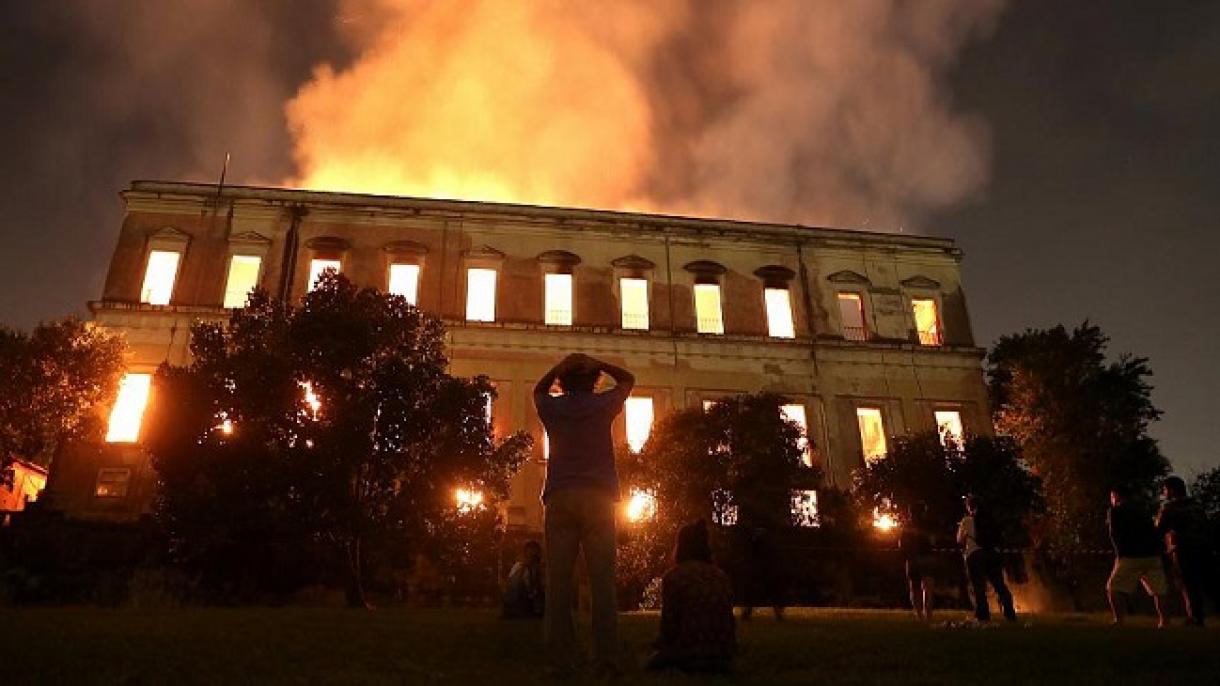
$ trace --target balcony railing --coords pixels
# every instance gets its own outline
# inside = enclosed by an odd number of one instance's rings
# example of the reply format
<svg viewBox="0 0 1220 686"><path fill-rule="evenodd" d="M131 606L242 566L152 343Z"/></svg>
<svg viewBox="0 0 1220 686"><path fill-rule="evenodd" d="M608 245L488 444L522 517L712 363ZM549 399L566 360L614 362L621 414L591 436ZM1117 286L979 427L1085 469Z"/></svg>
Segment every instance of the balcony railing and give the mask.
<svg viewBox="0 0 1220 686"><path fill-rule="evenodd" d="M700 317L697 321L697 332L707 334L724 334L723 320L719 318L714 318Z"/></svg>
<svg viewBox="0 0 1220 686"><path fill-rule="evenodd" d="M842 335L845 340L862 342L867 340L868 337L866 328L863 326L843 326Z"/></svg>
<svg viewBox="0 0 1220 686"><path fill-rule="evenodd" d="M938 330L935 329L931 330L918 332L918 338L921 345L930 346L939 346L943 344L941 332Z"/></svg>
<svg viewBox="0 0 1220 686"><path fill-rule="evenodd" d="M646 330L649 328L648 315L643 313L634 313L624 312L622 315L622 328L636 330Z"/></svg>
<svg viewBox="0 0 1220 686"><path fill-rule="evenodd" d="M548 309L545 313L545 324L552 325L571 326L572 322L572 314L571 310L565 309Z"/></svg>

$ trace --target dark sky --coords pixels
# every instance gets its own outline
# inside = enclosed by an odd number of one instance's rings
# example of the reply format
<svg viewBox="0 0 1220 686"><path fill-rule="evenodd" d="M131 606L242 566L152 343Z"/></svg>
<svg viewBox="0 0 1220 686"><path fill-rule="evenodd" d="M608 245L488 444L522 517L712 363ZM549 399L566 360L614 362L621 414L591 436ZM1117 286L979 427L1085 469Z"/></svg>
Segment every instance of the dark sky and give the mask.
<svg viewBox="0 0 1220 686"><path fill-rule="evenodd" d="M1156 403L1166 414L1155 430L1166 454L1184 474L1220 464L1220 450L1209 436L1220 388L1220 367L1215 356L1220 330L1220 2L1078 2L1018 0L1003 13L993 35L967 48L951 75L950 90L957 106L980 115L990 126L993 146L992 180L982 197L934 217L928 230L957 238L966 253L965 276L976 335L986 344L1005 332L1092 320L1112 337L1111 353L1128 352L1151 358ZM0 227L8 259L0 280L0 322L25 329L41 319L83 312L84 301L98 297L121 217L116 193L136 177L213 181L227 150L235 151L234 176L243 181L272 183L292 172L290 149L280 106L320 61L342 62L347 57L333 29L333 1L217 0L185 13L179 3L135 1L32 2L0 0Z"/></svg>

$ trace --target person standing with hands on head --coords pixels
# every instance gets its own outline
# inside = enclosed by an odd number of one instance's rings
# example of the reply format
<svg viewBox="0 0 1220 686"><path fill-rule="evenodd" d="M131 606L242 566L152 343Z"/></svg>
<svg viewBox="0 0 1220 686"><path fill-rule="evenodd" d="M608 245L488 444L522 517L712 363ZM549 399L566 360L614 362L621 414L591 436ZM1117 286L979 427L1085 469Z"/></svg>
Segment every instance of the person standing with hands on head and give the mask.
<svg viewBox="0 0 1220 686"><path fill-rule="evenodd" d="M575 595L573 573L578 553L584 553L591 590L595 671L611 675L618 673L617 604L615 588L616 505L620 497L611 427L634 386L634 377L629 371L576 352L566 357L544 375L534 387L534 402L549 439L549 456L543 490L545 546L547 556L545 626L546 649L552 669L561 674L572 671L576 660L573 608ZM594 390L602 373L616 382L612 389L599 393ZM552 397L551 388L557 381L562 393Z"/></svg>

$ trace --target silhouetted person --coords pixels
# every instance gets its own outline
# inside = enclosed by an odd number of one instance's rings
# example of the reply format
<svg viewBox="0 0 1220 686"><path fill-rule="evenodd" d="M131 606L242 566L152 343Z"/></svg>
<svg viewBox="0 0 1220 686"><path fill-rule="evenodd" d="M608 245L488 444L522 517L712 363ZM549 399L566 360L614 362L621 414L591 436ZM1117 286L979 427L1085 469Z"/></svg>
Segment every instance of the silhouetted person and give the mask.
<svg viewBox="0 0 1220 686"><path fill-rule="evenodd" d="M534 402L549 439L550 451L542 497L545 513L545 537L547 557L545 631L548 656L553 669L561 674L572 669L575 663L574 590L573 573L577 556L583 551L590 583L595 670L616 673L618 650L615 581L615 514L619 491L611 430L612 422L621 411L635 381L632 373L582 354L571 354L546 373L534 387ZM602 372L614 379L615 387L599 394L593 391ZM551 387L557 380L562 394L550 396Z"/></svg>
<svg viewBox="0 0 1220 686"><path fill-rule="evenodd" d="M545 604L545 597L541 545L536 541L530 540L524 544L520 558L513 566L509 574L502 609L502 617L506 619L539 618L543 616Z"/></svg>
<svg viewBox="0 0 1220 686"><path fill-rule="evenodd" d="M1208 580L1209 550L1205 531L1206 523L1205 516L1200 506L1188 495L1184 480L1172 475L1162 482L1162 493L1164 501L1156 518L1156 529L1164 538L1165 547L1168 553L1175 582L1181 589L1186 612L1188 625L1203 626L1205 618L1203 595Z"/></svg>
<svg viewBox="0 0 1220 686"><path fill-rule="evenodd" d="M680 530L674 553L674 565L662 576L662 602L660 636L656 644L657 651L648 662L649 669L675 668L691 672L725 672L729 670L736 645L730 577L713 563L706 524L701 520Z"/></svg>
<svg viewBox="0 0 1220 686"><path fill-rule="evenodd" d="M907 521L904 525L898 539L899 550L903 560L912 608L918 619L930 620L933 612L933 580L931 573L934 563L930 527L926 502L917 502L909 508Z"/></svg>
<svg viewBox="0 0 1220 686"><path fill-rule="evenodd" d="M1131 501L1125 489L1115 488L1110 491L1111 506L1107 513L1107 526L1116 557L1106 588L1115 624L1122 624L1128 595L1134 592L1142 585L1147 593L1152 597L1158 618L1158 628L1166 625L1162 605L1162 598L1167 588L1161 542L1150 515Z"/></svg>
<svg viewBox="0 0 1220 686"><path fill-rule="evenodd" d="M1016 621L1016 616L1012 596L1004 580L1002 559L996 548L999 536L997 525L988 513L980 507L978 499L973 496L967 496L966 501L967 514L960 522L957 533L957 542L961 545L975 604L975 618L979 621L990 621L990 612L986 591L988 583L992 586L1001 605L1004 617L1009 621Z"/></svg>
<svg viewBox="0 0 1220 686"><path fill-rule="evenodd" d="M741 482L735 493L738 500L738 522L735 526L744 577L742 619L747 621L751 619L755 607L772 607L776 620L782 620L787 598L787 581L784 562L780 553L780 540L787 526L789 512L781 507L791 502L781 494L769 493L759 488L757 479L747 476Z"/></svg>

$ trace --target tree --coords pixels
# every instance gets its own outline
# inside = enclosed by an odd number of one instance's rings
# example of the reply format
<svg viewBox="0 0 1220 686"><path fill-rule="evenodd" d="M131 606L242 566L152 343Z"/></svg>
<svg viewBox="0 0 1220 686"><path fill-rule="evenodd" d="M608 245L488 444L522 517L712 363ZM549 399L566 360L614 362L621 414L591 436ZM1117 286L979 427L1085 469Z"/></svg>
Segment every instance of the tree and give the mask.
<svg viewBox="0 0 1220 686"><path fill-rule="evenodd" d="M864 510L889 507L898 511L900 520L912 504L923 501L928 507L929 522L942 537L948 536L963 513L962 499L970 493L978 496L1002 528L1003 540L1006 546L1022 546L1028 542L1031 516L1040 512L1044 506L1041 481L1024 461L1015 442L1005 437L969 436L961 444L943 443L936 431L897 437L893 440L890 452L883 458L870 462L855 472L853 492Z"/></svg>
<svg viewBox="0 0 1220 686"><path fill-rule="evenodd" d="M690 408L669 414L654 426L650 438L639 455L625 451L621 457L623 482L628 491L636 490L652 494L657 504L654 518L636 523L621 557L619 578L640 588L663 570L679 527L702 518L716 524L730 524L738 517L770 516L788 525L792 517L792 494L795 489L815 487L820 481L820 470L802 464L801 427L783 417L779 409L786 401L779 395L768 393L738 395L718 401L708 409Z"/></svg>
<svg viewBox="0 0 1220 686"><path fill-rule="evenodd" d="M193 363L187 368L162 367L157 376L146 441L163 482L157 510L182 561L203 573L220 563L215 579L249 578L249 588L277 590L263 564L319 557L346 578L349 604L364 605L370 563L410 559L414 552L442 553L468 544L452 538L472 530L452 523L456 515L480 516L507 496L509 481L523 459L530 440L521 433L496 444L484 412L495 391L486 378L460 379L447 374L441 322L398 297L356 287L340 275L326 274L296 309L257 291L226 325L201 323L192 328ZM453 494L460 487L486 499L460 514Z"/></svg>
<svg viewBox="0 0 1220 686"><path fill-rule="evenodd" d="M1207 519L1209 537L1214 551L1220 551L1220 467L1216 467L1197 475L1191 483L1190 493L1202 508Z"/></svg>
<svg viewBox="0 0 1220 686"><path fill-rule="evenodd" d="M987 356L987 373L996 430L1013 438L1044 485L1048 514L1039 544L1051 553L1074 548L1106 545L1104 517L1110 487L1125 487L1151 498L1157 479L1167 473L1169 466L1147 429L1161 414L1151 402L1150 369L1146 359L1124 355L1109 363L1105 356L1108 339L1099 328L1086 322L1069 333L1063 326L1002 337Z"/></svg>
<svg viewBox="0 0 1220 686"><path fill-rule="evenodd" d="M4 379L4 388L0 395L0 483L8 483L11 478L11 465L13 457L21 457L47 466L56 447L70 440L101 440L105 407L113 400L123 368L124 341L102 329L71 317L59 321L40 324L29 335L0 326L0 379Z"/></svg>

